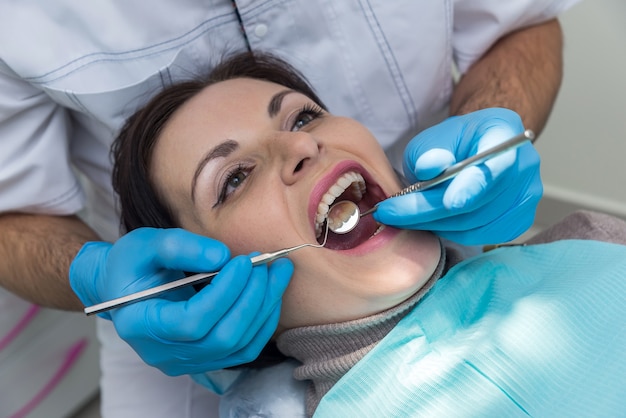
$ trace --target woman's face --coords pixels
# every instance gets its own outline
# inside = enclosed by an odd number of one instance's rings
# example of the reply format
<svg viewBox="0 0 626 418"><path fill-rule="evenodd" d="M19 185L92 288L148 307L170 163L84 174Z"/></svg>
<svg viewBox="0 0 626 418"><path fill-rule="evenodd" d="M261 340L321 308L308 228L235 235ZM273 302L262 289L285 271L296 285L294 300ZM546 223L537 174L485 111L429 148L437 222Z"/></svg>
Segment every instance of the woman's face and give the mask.
<svg viewBox="0 0 626 418"><path fill-rule="evenodd" d="M163 130L154 150L152 165L152 180L168 204L181 227L218 239L229 246L233 254L247 254L254 251L268 252L300 244L321 242L320 232L327 206L319 202L331 202L336 196L359 201L364 210L400 189L400 185L383 151L371 133L356 121L326 113L308 97L279 85L259 80L240 78L217 83L206 88L178 110ZM369 215L363 218L355 231L346 235L330 234L326 248L304 248L288 255L295 265L294 275L283 299L280 329L350 320L373 314L398 304L417 291L433 273L440 256L439 242L430 232L408 231L379 226ZM366 188L361 200L359 189L363 190L362 177Z"/></svg>

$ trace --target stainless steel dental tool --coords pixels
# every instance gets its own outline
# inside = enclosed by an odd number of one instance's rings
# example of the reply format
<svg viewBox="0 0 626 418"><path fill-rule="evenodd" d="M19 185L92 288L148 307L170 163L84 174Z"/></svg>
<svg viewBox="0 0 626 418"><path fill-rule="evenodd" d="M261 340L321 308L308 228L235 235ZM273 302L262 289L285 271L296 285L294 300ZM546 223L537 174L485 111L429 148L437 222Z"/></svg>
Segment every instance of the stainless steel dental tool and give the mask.
<svg viewBox="0 0 626 418"><path fill-rule="evenodd" d="M415 183L403 189L389 198L405 195L413 192L426 190L456 176L465 168L477 165L484 162L489 159L520 146L530 139L531 143L535 137L534 133L530 130L525 130L524 132L501 143L487 150L459 162L451 166L445 170L438 176L432 179ZM372 213L377 210L378 204L366 211L361 213L356 203L348 200L344 200L333 204L329 210L327 219L328 229L337 234L345 234L353 230L359 222L361 217Z"/></svg>
<svg viewBox="0 0 626 418"><path fill-rule="evenodd" d="M220 271L208 273L199 273L158 286L114 299L84 308L85 314L90 315L101 313L116 308L120 307L153 297L168 291L192 285L210 282L213 277L217 275ZM269 263L279 258L283 257L296 250L307 247L320 248L325 246L328 235L328 226L326 226L323 242L319 244L313 244L307 243L283 249L273 252L258 255L251 258L252 265L256 266Z"/></svg>

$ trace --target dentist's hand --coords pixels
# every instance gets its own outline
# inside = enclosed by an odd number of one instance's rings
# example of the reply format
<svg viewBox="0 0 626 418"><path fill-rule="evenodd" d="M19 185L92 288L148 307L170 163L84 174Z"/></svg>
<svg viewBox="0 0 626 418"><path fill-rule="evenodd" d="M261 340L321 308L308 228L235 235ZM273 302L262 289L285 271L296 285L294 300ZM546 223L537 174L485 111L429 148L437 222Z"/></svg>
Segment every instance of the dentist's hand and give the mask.
<svg viewBox="0 0 626 418"><path fill-rule="evenodd" d="M528 143L513 151L502 154L476 166L465 169L453 179L431 189L398 197L381 202L373 217L385 224L407 229L430 230L445 238L465 245L492 244L513 240L527 230L533 223L536 207L543 193L539 170L539 156L533 146ZM499 108L490 108L459 116L454 116L424 131L411 140L404 153L404 172L410 182L431 179L453 164L474 155L523 132L524 128L519 115L511 110Z"/></svg>
<svg viewBox="0 0 626 418"><path fill-rule="evenodd" d="M293 272L293 264L287 259L278 260L269 265L253 267L247 256L238 256L229 261L230 253L227 247L220 242L179 229L162 229L140 228L120 238L115 244L92 242L85 244L74 259L70 268L70 284L83 303L88 306L159 285L183 277L183 271L196 272L208 272L222 269L212 282L199 291L190 286L156 297L118 308L101 315L112 319L118 333L140 356L144 361L170 375L202 373L248 362L256 358L275 331L280 313L281 299Z"/></svg>

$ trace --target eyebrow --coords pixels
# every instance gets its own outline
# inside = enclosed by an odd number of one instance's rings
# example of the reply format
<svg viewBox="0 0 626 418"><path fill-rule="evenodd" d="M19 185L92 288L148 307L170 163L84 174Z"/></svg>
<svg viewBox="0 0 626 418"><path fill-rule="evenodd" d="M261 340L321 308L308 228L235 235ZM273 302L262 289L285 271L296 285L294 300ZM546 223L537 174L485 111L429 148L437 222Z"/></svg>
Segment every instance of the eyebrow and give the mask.
<svg viewBox="0 0 626 418"><path fill-rule="evenodd" d="M268 105L267 111L270 117L275 117L279 112L282 105L282 102L285 96L291 93L297 93L293 90L283 90L272 97Z"/></svg>
<svg viewBox="0 0 626 418"><path fill-rule="evenodd" d="M193 202L195 203L195 190L197 181L200 174L204 167L212 160L217 158L226 157L233 153L240 146L237 142L233 140L227 140L212 148L209 152L205 154L204 158L201 160L196 168L192 181L191 186L191 197Z"/></svg>

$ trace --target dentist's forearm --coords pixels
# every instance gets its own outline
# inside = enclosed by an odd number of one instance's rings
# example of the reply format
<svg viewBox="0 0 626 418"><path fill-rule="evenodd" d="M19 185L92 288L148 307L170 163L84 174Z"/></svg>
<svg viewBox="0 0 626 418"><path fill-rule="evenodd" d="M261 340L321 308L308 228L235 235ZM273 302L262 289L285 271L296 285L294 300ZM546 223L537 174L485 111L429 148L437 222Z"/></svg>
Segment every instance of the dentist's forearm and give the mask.
<svg viewBox="0 0 626 418"><path fill-rule="evenodd" d="M450 115L458 115L489 107L502 107L514 110L521 116L526 128L534 130L538 135L544 127L554 104L561 82L563 62L562 57L563 41L561 28L558 20L554 19L547 22L511 33L502 38L478 61L463 75L455 89L450 106Z"/></svg>
<svg viewBox="0 0 626 418"><path fill-rule="evenodd" d="M69 268L73 259L85 242L99 239L93 231L76 216L54 216L8 213L0 215L0 286L32 302L42 306L67 310L81 310L83 305L71 289L69 282Z"/></svg>

